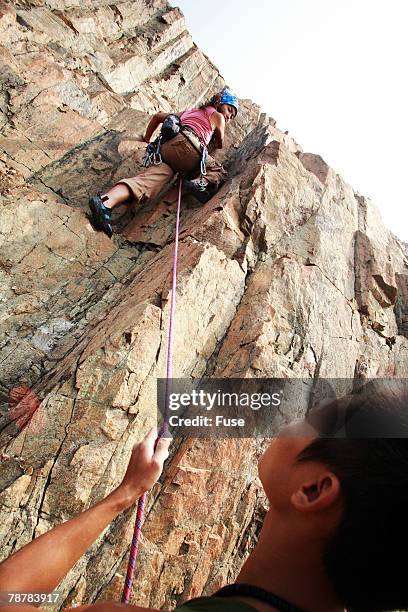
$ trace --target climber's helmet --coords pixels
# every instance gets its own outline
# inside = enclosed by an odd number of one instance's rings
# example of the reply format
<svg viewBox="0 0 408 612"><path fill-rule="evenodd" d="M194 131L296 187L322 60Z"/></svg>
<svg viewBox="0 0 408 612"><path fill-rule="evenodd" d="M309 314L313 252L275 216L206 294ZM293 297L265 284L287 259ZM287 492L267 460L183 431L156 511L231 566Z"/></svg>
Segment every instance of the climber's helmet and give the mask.
<svg viewBox="0 0 408 612"><path fill-rule="evenodd" d="M230 90L226 89L224 89L222 93L220 101L220 105L227 104L235 108L235 117L237 114L239 105L238 100L238 99Z"/></svg>

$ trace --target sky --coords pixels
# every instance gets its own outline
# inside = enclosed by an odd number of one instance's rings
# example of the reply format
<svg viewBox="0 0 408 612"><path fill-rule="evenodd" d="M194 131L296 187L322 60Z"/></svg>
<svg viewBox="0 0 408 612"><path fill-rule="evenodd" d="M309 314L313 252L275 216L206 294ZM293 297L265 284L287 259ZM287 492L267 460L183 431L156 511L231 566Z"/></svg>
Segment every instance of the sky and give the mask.
<svg viewBox="0 0 408 612"><path fill-rule="evenodd" d="M372 199L381 212L385 225L408 243L408 92L408 0L172 0L171 5L180 7L185 16L187 27L195 42L218 68L229 86L242 98L250 98L277 121L277 127L288 132L306 151L320 154L356 191Z"/></svg>

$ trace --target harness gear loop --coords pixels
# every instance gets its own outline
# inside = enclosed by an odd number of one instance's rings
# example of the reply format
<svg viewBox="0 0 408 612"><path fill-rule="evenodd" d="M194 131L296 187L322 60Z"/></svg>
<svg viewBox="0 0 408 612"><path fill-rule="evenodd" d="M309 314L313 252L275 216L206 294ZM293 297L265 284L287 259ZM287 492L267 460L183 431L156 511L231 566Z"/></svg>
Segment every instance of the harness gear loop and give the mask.
<svg viewBox="0 0 408 612"><path fill-rule="evenodd" d="M177 266L179 235L182 183L182 179L180 176L179 181L178 199L173 256L171 297L170 308L170 316L168 338L167 363L166 374L166 404L165 408L164 421L155 443L156 447L159 438L168 432L168 400L170 389L171 381L173 377L173 355L174 333L174 321L176 297L177 277ZM136 517L127 570L121 601L123 603L128 604L132 588L136 560L144 515L144 509L147 496L147 491L139 498Z"/></svg>
<svg viewBox="0 0 408 612"><path fill-rule="evenodd" d="M201 145L201 149L200 168L200 179L202 176L206 176L207 173L206 168L206 163L208 156L208 151L206 146L205 145Z"/></svg>

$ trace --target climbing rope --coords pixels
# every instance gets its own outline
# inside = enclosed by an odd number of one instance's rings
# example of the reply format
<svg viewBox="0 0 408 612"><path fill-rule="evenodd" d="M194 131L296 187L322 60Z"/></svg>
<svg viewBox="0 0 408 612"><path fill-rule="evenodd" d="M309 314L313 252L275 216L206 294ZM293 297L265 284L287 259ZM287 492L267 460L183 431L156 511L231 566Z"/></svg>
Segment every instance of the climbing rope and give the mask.
<svg viewBox="0 0 408 612"><path fill-rule="evenodd" d="M159 439L164 433L168 431L168 400L173 372L172 362L173 358L173 335L176 294L177 276L177 267L179 232L179 227L181 203L181 197L182 179L180 176L179 183L175 235L173 255L172 281L168 343L167 358L165 404L164 422L155 443L155 446ZM128 564L121 602L127 604L129 600L132 588L136 560L143 521L145 504L147 496L147 491L139 499Z"/></svg>

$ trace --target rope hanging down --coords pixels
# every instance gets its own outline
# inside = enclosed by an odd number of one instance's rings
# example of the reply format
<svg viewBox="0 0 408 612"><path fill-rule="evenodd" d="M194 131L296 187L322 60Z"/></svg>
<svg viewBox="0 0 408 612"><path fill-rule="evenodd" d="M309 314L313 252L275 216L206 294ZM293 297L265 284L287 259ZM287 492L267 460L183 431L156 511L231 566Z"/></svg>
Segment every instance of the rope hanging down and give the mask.
<svg viewBox="0 0 408 612"><path fill-rule="evenodd" d="M172 282L168 344L167 359L166 384L166 391L165 395L166 401L166 406L164 419L164 423L155 444L167 429L168 421L168 412L167 399L169 395L169 387L173 374L172 362L173 358L173 341L174 319L176 294L177 276L177 267L179 232L179 228L181 201L181 194L182 180L180 176L179 184L175 234L173 257ZM129 600L132 588L136 560L143 521L145 504L147 496L147 491L139 498L135 523L128 564L121 602L127 604Z"/></svg>

